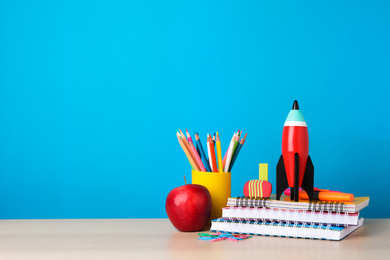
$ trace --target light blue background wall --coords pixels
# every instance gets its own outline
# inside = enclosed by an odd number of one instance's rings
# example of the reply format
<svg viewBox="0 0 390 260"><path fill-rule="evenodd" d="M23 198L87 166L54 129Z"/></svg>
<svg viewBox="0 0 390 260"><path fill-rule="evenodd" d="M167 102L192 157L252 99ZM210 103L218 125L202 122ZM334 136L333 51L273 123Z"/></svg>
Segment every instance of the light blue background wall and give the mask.
<svg viewBox="0 0 390 260"><path fill-rule="evenodd" d="M165 198L170 190L183 184L183 173L190 179L190 167L176 139L175 130L179 128L200 131L204 143L206 133L220 132L225 151L232 134L240 128L249 135L233 170L232 195L241 195L244 182L258 177L258 162L268 162L270 169L270 180L275 186L275 167L281 151L282 126L294 99L298 99L309 128L310 152L315 168L315 186L353 193L357 196L371 196L370 206L362 213L366 217L390 217L388 193L390 178L390 123L388 111L390 92L390 5L389 1L281 1L141 1L0 1L0 218L126 218L165 217Z"/></svg>

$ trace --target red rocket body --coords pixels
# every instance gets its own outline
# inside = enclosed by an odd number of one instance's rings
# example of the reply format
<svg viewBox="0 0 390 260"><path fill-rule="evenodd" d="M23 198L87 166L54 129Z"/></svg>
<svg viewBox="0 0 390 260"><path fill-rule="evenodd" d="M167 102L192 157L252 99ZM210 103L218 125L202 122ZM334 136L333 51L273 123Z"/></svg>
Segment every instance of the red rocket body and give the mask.
<svg viewBox="0 0 390 260"><path fill-rule="evenodd" d="M307 125L299 108L297 101L294 101L293 107L288 115L284 125L282 136L282 154L277 165L276 192L276 199L279 199L284 190L289 187L291 188L291 195L290 199L297 201L299 200L299 187L305 190L308 195L310 200L313 200L314 168L309 153L309 142ZM297 197L293 195L297 193Z"/></svg>
<svg viewBox="0 0 390 260"><path fill-rule="evenodd" d="M301 187L303 179L305 172L306 165L309 152L309 143L308 132L307 127L301 126L284 126L282 137L282 154L283 158L289 187L294 187L295 177L294 178L295 160L295 154L297 153L299 156L299 187Z"/></svg>

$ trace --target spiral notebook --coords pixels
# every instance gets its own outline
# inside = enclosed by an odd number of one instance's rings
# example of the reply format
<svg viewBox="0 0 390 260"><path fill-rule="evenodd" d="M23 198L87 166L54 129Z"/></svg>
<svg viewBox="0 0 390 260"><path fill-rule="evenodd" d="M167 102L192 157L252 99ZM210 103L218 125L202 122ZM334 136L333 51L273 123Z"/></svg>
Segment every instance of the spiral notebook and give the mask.
<svg viewBox="0 0 390 260"><path fill-rule="evenodd" d="M354 201L350 202L339 202L317 201L312 202L301 198L299 202L291 201L289 196L282 195L280 200L276 200L276 196L274 194L268 199L263 199L243 197L232 198L228 198L227 206L246 207L260 207L277 208L294 209L316 211L330 211L335 212L354 213L359 211L368 206L369 202L369 197L355 197Z"/></svg>
<svg viewBox="0 0 390 260"><path fill-rule="evenodd" d="M219 231L226 232L265 236L285 237L298 238L316 239L327 240L335 240L337 241L342 239L361 226L362 226L364 219L360 218L357 226L350 226L340 227L329 225L304 224L285 222L252 221L242 220L233 220L221 218L212 221L211 229L210 230L215 232Z"/></svg>
<svg viewBox="0 0 390 260"><path fill-rule="evenodd" d="M235 219L255 220L272 221L285 221L305 223L319 223L339 225L357 225L359 218L359 213L345 213L335 212L327 211L329 212L313 211L300 210L288 209L268 208L262 207L227 207L222 209L222 218Z"/></svg>

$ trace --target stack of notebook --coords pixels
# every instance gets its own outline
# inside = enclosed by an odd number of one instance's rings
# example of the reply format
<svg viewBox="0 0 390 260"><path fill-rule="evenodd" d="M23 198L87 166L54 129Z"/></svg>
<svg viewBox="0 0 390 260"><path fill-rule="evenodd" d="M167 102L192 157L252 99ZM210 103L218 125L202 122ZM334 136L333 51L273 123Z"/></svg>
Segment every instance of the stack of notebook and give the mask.
<svg viewBox="0 0 390 260"><path fill-rule="evenodd" d="M340 240L358 228L363 225L363 218L359 217L359 211L368 206L369 201L369 197L355 197L354 201L350 202L332 202L316 201L312 202L302 199L298 202L291 201L289 197L282 195L280 200L275 200L275 194L267 199L248 198L246 197L228 198L227 207L223 209L223 214L221 218L212 221L211 230L256 235L315 239L334 240Z"/></svg>

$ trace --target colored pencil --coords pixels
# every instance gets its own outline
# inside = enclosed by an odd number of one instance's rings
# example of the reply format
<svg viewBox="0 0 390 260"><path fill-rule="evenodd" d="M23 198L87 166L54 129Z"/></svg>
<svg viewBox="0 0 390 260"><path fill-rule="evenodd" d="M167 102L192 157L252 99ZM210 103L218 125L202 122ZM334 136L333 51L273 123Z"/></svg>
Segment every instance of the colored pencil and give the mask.
<svg viewBox="0 0 390 260"><path fill-rule="evenodd" d="M181 140L180 135L180 134L178 130L176 130L177 133L176 134L178 138L179 143L180 145L180 140L181 142L180 138ZM190 164L192 169L194 169L194 168L187 156L186 156Z"/></svg>
<svg viewBox="0 0 390 260"><path fill-rule="evenodd" d="M193 142L192 137L190 135L187 129L186 130L187 138L188 142L194 143Z"/></svg>
<svg viewBox="0 0 390 260"><path fill-rule="evenodd" d="M247 135L246 133L244 137L244 138L240 140L239 144L233 157L229 168L229 170L230 172L232 168L239 153L241 149L245 142Z"/></svg>
<svg viewBox="0 0 390 260"><path fill-rule="evenodd" d="M206 172L206 170L203 164L202 163L201 159L197 151L196 150L195 146L194 146L192 142L193 141L189 142L190 148L192 149L194 156L195 154L195 159L197 163L201 170L202 171Z"/></svg>
<svg viewBox="0 0 390 260"><path fill-rule="evenodd" d="M222 163L223 167L223 169L225 165L228 152L228 150L227 150L223 158L223 165Z"/></svg>
<svg viewBox="0 0 390 260"><path fill-rule="evenodd" d="M196 163L201 170L206 172L206 170L201 160L199 151L198 150L195 146L193 142L192 138L187 129L186 128L187 139L193 155Z"/></svg>
<svg viewBox="0 0 390 260"><path fill-rule="evenodd" d="M202 158L201 154L198 143L196 141L196 149L200 157L201 158Z"/></svg>
<svg viewBox="0 0 390 260"><path fill-rule="evenodd" d="M196 142L199 147L200 152L201 156L201 161L202 159L203 164L208 172L211 172L211 168L210 168L208 160L206 156L198 134L195 134L195 138Z"/></svg>
<svg viewBox="0 0 390 260"><path fill-rule="evenodd" d="M218 132L217 130L216 137L216 142L217 154L218 162L219 172L222 173L223 171L222 157L221 144Z"/></svg>
<svg viewBox="0 0 390 260"><path fill-rule="evenodd" d="M229 150L229 148L228 148L224 156L223 161L223 168L225 168L226 161ZM231 143L233 141L236 133L234 133L232 139ZM230 145L229 146L230 148Z"/></svg>
<svg viewBox="0 0 390 260"><path fill-rule="evenodd" d="M224 167L224 172L228 172L230 166L231 158L232 160L233 150L235 145L235 141L236 135L234 135L231 141L228 149L228 153L226 159L226 161Z"/></svg>
<svg viewBox="0 0 390 260"><path fill-rule="evenodd" d="M195 160L195 156L192 151L189 145L188 141L186 137L180 129L179 130L179 131L181 135L183 141L185 145L190 153L190 154L194 161L198 169L200 169L199 164L198 166Z"/></svg>
<svg viewBox="0 0 390 260"><path fill-rule="evenodd" d="M241 149L245 142L247 134L241 139L242 131L239 130L234 133L229 145L223 160L222 157L221 140L218 132L214 133L213 135L207 134L207 152L206 154L199 137L199 133L195 132L195 139L194 141L186 128L185 131L186 135L179 129L176 134L180 145L186 156L193 170L207 172L217 172L215 173L231 172L232 168L233 167Z"/></svg>
<svg viewBox="0 0 390 260"><path fill-rule="evenodd" d="M212 166L213 173L214 172L218 172L216 160L215 150L214 145L214 143L210 135L208 135L207 142L208 146L209 156L210 163Z"/></svg>
<svg viewBox="0 0 390 260"><path fill-rule="evenodd" d="M193 168L194 169L198 171L199 171L199 169L196 164L189 151L185 145L179 133L176 134L178 139L179 143L187 157L190 163Z"/></svg>
<svg viewBox="0 0 390 260"><path fill-rule="evenodd" d="M234 139L235 142L234 145L232 153L232 157L231 159L233 158L236 151L237 147L239 143L239 137L240 139L239 134L240 133L237 133Z"/></svg>
<svg viewBox="0 0 390 260"><path fill-rule="evenodd" d="M200 148L198 142L195 141L196 149L202 161L202 155L200 151ZM197 134L195 131L195 136Z"/></svg>

